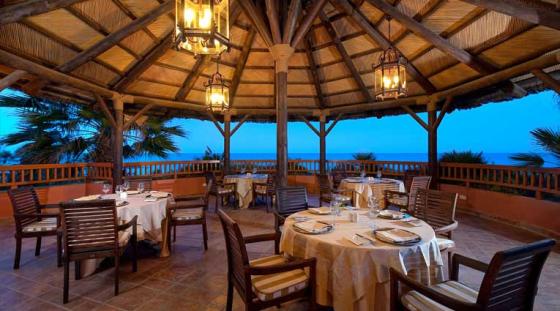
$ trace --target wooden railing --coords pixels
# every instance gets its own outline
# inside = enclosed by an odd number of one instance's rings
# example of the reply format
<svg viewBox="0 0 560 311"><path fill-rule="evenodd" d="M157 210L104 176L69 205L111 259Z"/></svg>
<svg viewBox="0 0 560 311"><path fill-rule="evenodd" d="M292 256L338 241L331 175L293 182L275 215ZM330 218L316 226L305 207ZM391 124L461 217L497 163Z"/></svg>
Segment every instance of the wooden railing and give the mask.
<svg viewBox="0 0 560 311"><path fill-rule="evenodd" d="M452 163L440 163L439 174L439 180L444 183L460 184L468 187L473 186L483 186L487 189L501 191L499 187L534 192L538 198L543 193L560 195L560 169L532 168L505 166ZM52 164L0 166L0 189L25 185L44 185L67 182L82 182L86 180L112 180L112 163L77 163L75 164ZM215 160L211 161L169 161L124 163L124 176L152 176L153 178L170 179L182 178L195 175L200 175L207 171L220 172L223 168L222 162ZM358 174L363 170L370 176L381 170L383 176L401 178L407 170L418 171L424 175L427 171L427 163L423 162L338 160L336 161L327 161L327 172L343 171ZM276 164L275 160L233 160L230 166L232 171L237 172L244 170L250 172L254 169L262 173L271 173L275 171ZM290 175L314 175L319 174L320 170L319 160L289 160L288 167Z"/></svg>

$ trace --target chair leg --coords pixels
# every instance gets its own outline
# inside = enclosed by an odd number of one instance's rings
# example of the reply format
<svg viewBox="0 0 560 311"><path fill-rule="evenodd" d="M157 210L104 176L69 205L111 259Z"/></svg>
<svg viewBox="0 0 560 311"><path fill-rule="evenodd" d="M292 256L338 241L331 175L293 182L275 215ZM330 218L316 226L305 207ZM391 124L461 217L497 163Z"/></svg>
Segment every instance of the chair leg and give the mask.
<svg viewBox="0 0 560 311"><path fill-rule="evenodd" d="M60 233L57 233L57 267L61 267L62 265L62 233L58 232Z"/></svg>
<svg viewBox="0 0 560 311"><path fill-rule="evenodd" d="M228 283L227 296L226 311L230 311L232 310L233 296L233 284L229 276L228 277Z"/></svg>
<svg viewBox="0 0 560 311"><path fill-rule="evenodd" d="M175 224L173 227L173 242L176 242L176 235L177 227Z"/></svg>
<svg viewBox="0 0 560 311"><path fill-rule="evenodd" d="M137 272L138 268L138 247L137 236L135 235L132 236L132 241L133 255L132 272Z"/></svg>
<svg viewBox="0 0 560 311"><path fill-rule="evenodd" d="M116 254L114 258L115 258L114 283L114 294L115 296L119 295L119 274L120 258L119 254Z"/></svg>
<svg viewBox="0 0 560 311"><path fill-rule="evenodd" d="M452 253L453 253L450 249L448 252L448 274L449 280L451 280L452 262Z"/></svg>
<svg viewBox="0 0 560 311"><path fill-rule="evenodd" d="M68 303L69 289L69 264L70 264L69 260L64 260L64 276L63 295L63 302L64 304Z"/></svg>
<svg viewBox="0 0 560 311"><path fill-rule="evenodd" d="M19 269L21 255L21 251L22 241L21 237L16 237L16 249L15 253L14 264L13 269Z"/></svg>
<svg viewBox="0 0 560 311"><path fill-rule="evenodd" d="M215 203L214 201L215 205L214 203L215 207L215 211L217 214L218 210L218 203L219 197L217 194L215 197Z"/></svg>
<svg viewBox="0 0 560 311"><path fill-rule="evenodd" d="M75 262L75 280L80 280L81 278L81 262L77 260Z"/></svg>
<svg viewBox="0 0 560 311"><path fill-rule="evenodd" d="M40 255L41 245L42 237L40 236L38 236L36 241L35 256L39 256Z"/></svg>
<svg viewBox="0 0 560 311"><path fill-rule="evenodd" d="M168 223L167 230L167 235L169 250L170 254L172 251L172 247L171 236L172 228L174 225L173 221L170 219Z"/></svg>
<svg viewBox="0 0 560 311"><path fill-rule="evenodd" d="M207 246L208 237L206 221L202 224L203 233L203 237L204 249L207 250L208 250L208 244Z"/></svg>

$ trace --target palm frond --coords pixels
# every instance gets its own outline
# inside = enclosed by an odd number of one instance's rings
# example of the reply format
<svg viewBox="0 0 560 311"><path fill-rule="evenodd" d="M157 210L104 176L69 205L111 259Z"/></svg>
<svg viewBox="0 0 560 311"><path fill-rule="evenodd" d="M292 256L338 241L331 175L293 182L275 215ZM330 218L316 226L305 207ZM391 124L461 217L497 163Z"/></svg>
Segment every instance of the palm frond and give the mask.
<svg viewBox="0 0 560 311"><path fill-rule="evenodd" d="M461 163L482 164L486 164L486 161L484 157L482 152L477 153L470 151L465 151L459 152L454 150L452 151L443 153L440 157L439 161L449 163Z"/></svg>
<svg viewBox="0 0 560 311"><path fill-rule="evenodd" d="M510 155L510 159L516 162L519 166L528 167L541 167L543 166L545 161L544 160L539 154L535 153L517 153L511 156Z"/></svg>

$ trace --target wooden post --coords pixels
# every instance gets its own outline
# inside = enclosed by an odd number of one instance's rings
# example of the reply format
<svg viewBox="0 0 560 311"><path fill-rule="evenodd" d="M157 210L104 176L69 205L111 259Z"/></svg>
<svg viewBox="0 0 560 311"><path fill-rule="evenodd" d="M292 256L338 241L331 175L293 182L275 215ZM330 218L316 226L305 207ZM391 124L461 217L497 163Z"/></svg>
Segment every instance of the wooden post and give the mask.
<svg viewBox="0 0 560 311"><path fill-rule="evenodd" d="M288 168L288 148L287 141L288 137L287 132L288 111L287 104L288 100L287 93L288 60L295 50L289 44L276 44L270 48L271 53L275 62L276 81L275 88L276 113L277 129L277 184L280 186L287 186Z"/></svg>
<svg viewBox="0 0 560 311"><path fill-rule="evenodd" d="M228 112L224 116L224 148L223 155L224 159L223 160L223 172L224 176L230 172L230 152L231 130L231 116Z"/></svg>
<svg viewBox="0 0 560 311"><path fill-rule="evenodd" d="M320 126L319 130L320 146L320 173L321 175L326 174L326 140L327 136L326 131L326 116L322 114L320 117Z"/></svg>
<svg viewBox="0 0 560 311"><path fill-rule="evenodd" d="M124 120L123 115L124 103L122 99L118 97L113 99L113 104L115 112L115 120L116 126L113 133L114 137L113 144L113 187L122 184L123 166L123 136Z"/></svg>
<svg viewBox="0 0 560 311"><path fill-rule="evenodd" d="M431 100L427 105L428 119L428 163L429 173L432 177L432 185L437 186L438 179L439 175L438 170L437 135L437 128L435 124L437 120L437 103L435 100Z"/></svg>
<svg viewBox="0 0 560 311"><path fill-rule="evenodd" d="M19 80L27 75L27 72L22 70L15 70L2 79L0 79L0 92L6 88L8 88Z"/></svg>

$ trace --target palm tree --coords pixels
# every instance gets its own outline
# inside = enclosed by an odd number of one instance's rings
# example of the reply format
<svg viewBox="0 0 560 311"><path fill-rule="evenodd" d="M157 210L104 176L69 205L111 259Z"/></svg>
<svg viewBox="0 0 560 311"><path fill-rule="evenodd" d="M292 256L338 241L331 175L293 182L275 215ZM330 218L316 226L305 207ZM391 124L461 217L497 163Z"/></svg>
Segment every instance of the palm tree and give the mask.
<svg viewBox="0 0 560 311"><path fill-rule="evenodd" d="M0 150L0 164L7 164L15 160L16 158L13 153L7 150L1 149Z"/></svg>
<svg viewBox="0 0 560 311"><path fill-rule="evenodd" d="M530 133L535 141L540 147L549 152L560 162L560 131L549 128L538 128L530 132ZM510 159L514 160L521 166L525 166L542 167L546 161L537 153L532 152L530 153L518 153L511 156L510 155ZM560 96L556 94L555 99L560 106Z"/></svg>
<svg viewBox="0 0 560 311"><path fill-rule="evenodd" d="M459 152L454 150L452 151L443 153L440 157L439 161L449 163L459 163L482 164L487 164L485 159L482 152L477 153L470 151L463 151Z"/></svg>
<svg viewBox="0 0 560 311"><path fill-rule="evenodd" d="M19 93L12 92L7 95L0 95L0 106L15 108L21 121L18 127L19 131L0 139L0 143L18 146L15 152L21 163L57 163L83 161L104 162L112 162L112 129L110 123L103 113L90 106L49 100L32 97ZM188 134L180 127L166 125L171 118L163 118L145 117L138 121L123 133L124 139L123 154L125 158L140 156L156 156L164 158L171 152L177 152L178 148L173 141L173 136L184 137Z"/></svg>
<svg viewBox="0 0 560 311"><path fill-rule="evenodd" d="M371 161L375 161L376 159L376 157L374 153L370 152L368 153L355 153L352 155L355 160Z"/></svg>
<svg viewBox="0 0 560 311"><path fill-rule="evenodd" d="M223 153L219 153L215 152L208 146L207 146L202 157L196 158L196 160L223 160L224 158Z"/></svg>

